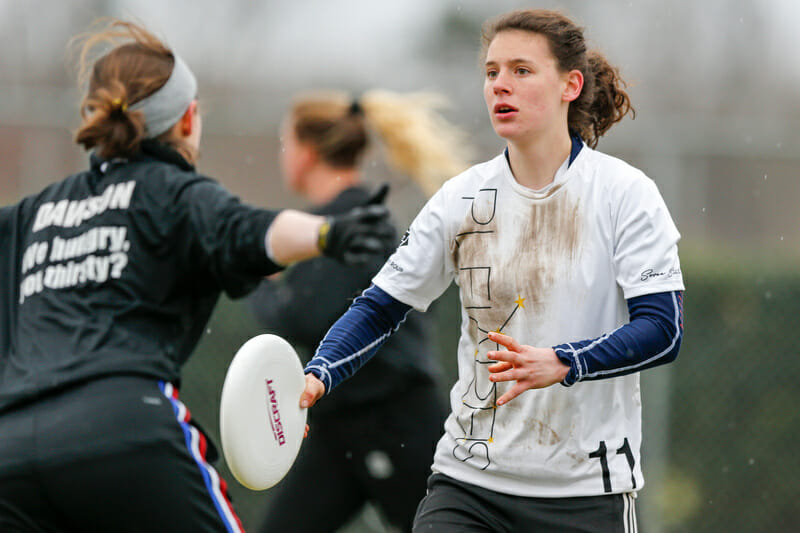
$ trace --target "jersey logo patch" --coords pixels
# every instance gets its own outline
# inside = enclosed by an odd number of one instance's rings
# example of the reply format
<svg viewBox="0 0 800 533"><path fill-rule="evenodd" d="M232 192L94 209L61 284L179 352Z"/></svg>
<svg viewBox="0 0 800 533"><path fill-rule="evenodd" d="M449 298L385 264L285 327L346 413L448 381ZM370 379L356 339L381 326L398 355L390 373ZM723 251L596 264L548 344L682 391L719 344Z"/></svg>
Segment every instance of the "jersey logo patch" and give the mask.
<svg viewBox="0 0 800 533"><path fill-rule="evenodd" d="M409 244L410 230L410 229L406 230L406 231L401 239L400 243L398 247L406 246Z"/></svg>

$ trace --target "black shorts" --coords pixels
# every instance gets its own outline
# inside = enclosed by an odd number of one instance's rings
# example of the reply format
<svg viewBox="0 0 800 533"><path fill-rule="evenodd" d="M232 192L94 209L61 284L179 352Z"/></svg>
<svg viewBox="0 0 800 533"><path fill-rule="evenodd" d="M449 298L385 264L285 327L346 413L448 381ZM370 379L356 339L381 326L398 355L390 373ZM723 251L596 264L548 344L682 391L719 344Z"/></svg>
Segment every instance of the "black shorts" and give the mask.
<svg viewBox="0 0 800 533"><path fill-rule="evenodd" d="M0 415L0 531L31 532L103 531L126 532L163 531L208 532L241 531L242 527L226 494L226 485L206 460L213 449L201 430L191 421L188 409L177 399L177 391L170 384L139 377L109 377L79 385Z"/></svg>
<svg viewBox="0 0 800 533"><path fill-rule="evenodd" d="M413 529L414 533L510 533L515 532L538 533L635 533L637 529L633 493L581 497L553 498L522 497L499 493L461 482L443 474L435 473L429 477L427 494L418 507Z"/></svg>

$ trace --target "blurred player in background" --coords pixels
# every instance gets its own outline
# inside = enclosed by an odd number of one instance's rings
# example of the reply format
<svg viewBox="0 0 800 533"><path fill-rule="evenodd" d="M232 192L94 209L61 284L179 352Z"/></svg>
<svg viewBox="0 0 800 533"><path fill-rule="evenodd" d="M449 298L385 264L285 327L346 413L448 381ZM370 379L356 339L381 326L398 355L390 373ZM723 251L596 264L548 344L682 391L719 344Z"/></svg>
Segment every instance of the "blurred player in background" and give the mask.
<svg viewBox="0 0 800 533"><path fill-rule="evenodd" d="M430 318L413 311L406 316L403 328L382 346L378 355L344 387L336 391L313 414L313 427L286 479L271 491L269 507L260 531L334 532L371 501L396 531L410 531L416 507L424 493L433 453L447 413L446 402L441 393L441 376ZM429 197L446 178L466 168L458 155L463 151L457 130L436 113L434 95L400 94L374 89L356 99L340 92L312 92L296 97L282 125L282 168L286 186L310 202L312 212L319 215L339 214L364 203L370 196L360 167L371 138L379 140L393 169L412 177ZM276 278L262 282L249 301L261 326L288 339L307 362L328 329L370 281L384 260L360 268L345 266L323 257L295 265ZM307 498L315 500L313 513L307 511Z"/></svg>
<svg viewBox="0 0 800 533"><path fill-rule="evenodd" d="M416 217L405 240L343 317L331 328L307 368L307 386L300 404L310 404L355 372L413 308L422 312L455 280L459 285L463 319L458 351L459 379L451 392L452 411L437 447L427 493L416 514L414 530L437 532L490 531L635 532L634 496L642 487L640 370L673 361L682 340L682 277L677 250L678 232L653 180L624 162L593 149L602 135L632 110L624 82L602 54L587 49L582 29L562 14L542 9L512 12L486 22L483 33L484 95L493 128L507 146L496 158L475 166L445 183Z"/></svg>
<svg viewBox="0 0 800 533"><path fill-rule="evenodd" d="M180 370L196 346L220 293L241 298L264 277L295 261L324 255L351 263L372 262L396 244L386 208L364 198L359 209L324 217L293 211L268 211L245 205L217 183L194 170L202 131L195 76L181 59L143 27L122 21L111 21L82 40L80 70L86 82L76 142L92 152L89 169L66 178L15 204L0 209L0 430L0 530L19 532L104 531L125 532L185 531L189 532L238 531L242 528L226 494L226 486L209 463L216 452L178 398ZM106 52L93 61L89 58L99 50Z"/></svg>

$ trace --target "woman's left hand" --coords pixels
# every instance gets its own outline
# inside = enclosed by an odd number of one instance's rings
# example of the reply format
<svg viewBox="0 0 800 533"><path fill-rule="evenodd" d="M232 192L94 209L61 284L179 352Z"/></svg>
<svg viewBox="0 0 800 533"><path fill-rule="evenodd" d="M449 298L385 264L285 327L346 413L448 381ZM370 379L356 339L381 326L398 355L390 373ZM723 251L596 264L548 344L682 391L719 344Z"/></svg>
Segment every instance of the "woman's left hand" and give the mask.
<svg viewBox="0 0 800 533"><path fill-rule="evenodd" d="M503 405L528 389L535 389L544 388L562 381L571 368L559 360L552 348L540 348L520 344L510 336L495 332L490 332L488 336L490 340L503 346L508 350L492 351L487 352L487 357L498 362L487 367L490 373L489 380L493 382L516 381L516 383L497 400L497 405Z"/></svg>

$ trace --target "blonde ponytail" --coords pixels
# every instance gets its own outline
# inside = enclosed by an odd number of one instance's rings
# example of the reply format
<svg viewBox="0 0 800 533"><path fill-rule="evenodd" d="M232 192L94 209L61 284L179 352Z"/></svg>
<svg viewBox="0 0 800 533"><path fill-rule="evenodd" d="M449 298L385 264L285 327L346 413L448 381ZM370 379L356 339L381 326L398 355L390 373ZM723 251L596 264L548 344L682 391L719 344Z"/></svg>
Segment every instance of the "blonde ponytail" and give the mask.
<svg viewBox="0 0 800 533"><path fill-rule="evenodd" d="M430 196L438 190L444 181L466 169L468 165L463 133L437 112L446 102L442 96L434 93L422 93L400 94L385 90L370 90L362 95L358 101L368 121L385 146L389 163L399 171L407 174L419 185L426 195Z"/></svg>
<svg viewBox="0 0 800 533"><path fill-rule="evenodd" d="M464 135L436 111L446 103L442 97L431 93L400 94L384 90L369 90L356 100L345 92L329 91L306 93L295 98L290 113L295 135L299 141L313 146L323 160L330 165L339 168L352 168L359 164L367 149L371 131L384 146L390 168L410 176L427 196L431 196L444 181L467 168Z"/></svg>

